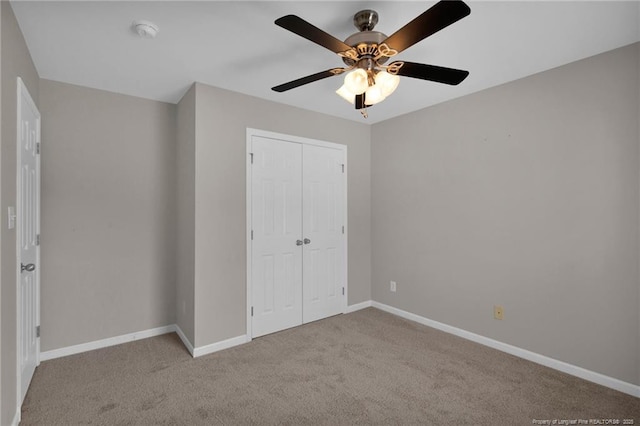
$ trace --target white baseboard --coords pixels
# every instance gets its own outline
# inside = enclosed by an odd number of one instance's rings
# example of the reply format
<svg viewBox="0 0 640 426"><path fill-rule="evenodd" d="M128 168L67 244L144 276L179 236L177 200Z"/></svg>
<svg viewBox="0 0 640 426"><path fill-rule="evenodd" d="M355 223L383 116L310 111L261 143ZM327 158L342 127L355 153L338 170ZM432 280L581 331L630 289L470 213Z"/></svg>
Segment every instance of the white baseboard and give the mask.
<svg viewBox="0 0 640 426"><path fill-rule="evenodd" d="M162 335L176 331L176 325L170 325L133 333L85 343L57 349L46 351L40 353L40 360L44 361L80 353L102 348L108 347L141 339Z"/></svg>
<svg viewBox="0 0 640 426"><path fill-rule="evenodd" d="M222 341L199 347L196 347L193 352L193 357L198 357L209 354L226 349L246 343L250 341L247 335L241 335L236 337L228 339Z"/></svg>
<svg viewBox="0 0 640 426"><path fill-rule="evenodd" d="M640 386L636 385L592 371L530 351L486 337L455 327L426 318L391 306L374 301L372 301L371 306L392 314L475 342L548 367L619 391L636 397L640 397Z"/></svg>
<svg viewBox="0 0 640 426"><path fill-rule="evenodd" d="M46 351L40 353L40 360L44 361L89 351L108 347L141 339L152 337L174 332L178 335L182 342L193 357L197 357L233 347L250 341L246 335L239 336L222 341L200 347L194 347L179 326L175 324L171 325L104 339L71 346L52 350Z"/></svg>
<svg viewBox="0 0 640 426"><path fill-rule="evenodd" d="M11 423L12 426L19 426L20 419L21 413L21 405L18 405L16 412L13 419Z"/></svg>
<svg viewBox="0 0 640 426"><path fill-rule="evenodd" d="M545 366L625 393L640 398L640 386L629 383L524 349L433 320L375 301L366 301L346 307L345 313L349 313L369 307L373 307L398 316L478 343ZM176 324L152 329L53 350L41 352L39 360L44 361L93 350L169 333L176 332L192 356L197 357L209 354L246 343L252 340L246 335L242 335L222 341L199 347L194 347L180 328ZM17 425L20 418L20 410L19 407L11 425Z"/></svg>
<svg viewBox="0 0 640 426"><path fill-rule="evenodd" d="M347 306L346 311L345 309L345 314L354 312L363 309L367 308L372 306L372 302L373 301L369 300L368 301L362 302L352 305Z"/></svg>
<svg viewBox="0 0 640 426"><path fill-rule="evenodd" d="M179 326L175 324L175 330L192 357L198 357L236 346L242 344L246 343L251 340L245 335L242 335L219 342L199 347L194 347Z"/></svg>
<svg viewBox="0 0 640 426"><path fill-rule="evenodd" d="M187 349L192 356L193 358L194 354L194 348L192 344L186 336L180 327L176 324L175 327L175 331L181 340L183 344Z"/></svg>

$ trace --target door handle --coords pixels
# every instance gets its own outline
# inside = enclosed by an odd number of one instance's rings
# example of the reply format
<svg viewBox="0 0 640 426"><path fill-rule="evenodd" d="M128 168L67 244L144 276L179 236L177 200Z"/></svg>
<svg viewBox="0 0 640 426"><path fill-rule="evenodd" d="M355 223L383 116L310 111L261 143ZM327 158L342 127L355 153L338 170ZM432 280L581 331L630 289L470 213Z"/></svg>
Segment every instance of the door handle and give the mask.
<svg viewBox="0 0 640 426"><path fill-rule="evenodd" d="M26 265L21 263L21 272L23 272L26 270L27 272L31 272L35 270L36 268L35 264L31 263Z"/></svg>
<svg viewBox="0 0 640 426"><path fill-rule="evenodd" d="M301 246L303 243L303 241L301 240L296 240L296 244L297 246Z"/></svg>
<svg viewBox="0 0 640 426"><path fill-rule="evenodd" d="M304 239L304 244L310 244L311 242L311 240L307 238Z"/></svg>

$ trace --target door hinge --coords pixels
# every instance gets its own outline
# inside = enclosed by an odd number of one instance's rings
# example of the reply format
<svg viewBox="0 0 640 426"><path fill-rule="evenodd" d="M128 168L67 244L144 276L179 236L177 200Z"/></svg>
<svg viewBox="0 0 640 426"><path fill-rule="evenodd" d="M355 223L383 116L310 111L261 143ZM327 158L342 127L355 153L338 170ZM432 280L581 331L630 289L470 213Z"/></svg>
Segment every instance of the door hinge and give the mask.
<svg viewBox="0 0 640 426"><path fill-rule="evenodd" d="M37 326L36 329L36 337L39 338L40 336L40 326Z"/></svg>
<svg viewBox="0 0 640 426"><path fill-rule="evenodd" d="M253 165L254 155L253 153L249 153L251 161L251 165L252 163Z"/></svg>
<svg viewBox="0 0 640 426"><path fill-rule="evenodd" d="M342 169L342 173L344 173L344 166L346 165L342 164L341 163Z"/></svg>
<svg viewBox="0 0 640 426"><path fill-rule="evenodd" d="M40 236L38 233L36 236L36 245L38 245L39 247L40 243Z"/></svg>
<svg viewBox="0 0 640 426"><path fill-rule="evenodd" d="M346 233L345 232L345 228L346 227L342 226L342 234Z"/></svg>
<svg viewBox="0 0 640 426"><path fill-rule="evenodd" d="M342 294L344 297L345 293L345 289L346 288L342 287Z"/></svg>
<svg viewBox="0 0 640 426"><path fill-rule="evenodd" d="M254 232L255 231L251 230L251 240L255 239L254 238Z"/></svg>
<svg viewBox="0 0 640 426"><path fill-rule="evenodd" d="M36 143L36 153L39 154L40 154L40 142Z"/></svg>
<svg viewBox="0 0 640 426"><path fill-rule="evenodd" d="M251 315L253 318L254 313L254 309L252 305L251 310Z"/></svg>

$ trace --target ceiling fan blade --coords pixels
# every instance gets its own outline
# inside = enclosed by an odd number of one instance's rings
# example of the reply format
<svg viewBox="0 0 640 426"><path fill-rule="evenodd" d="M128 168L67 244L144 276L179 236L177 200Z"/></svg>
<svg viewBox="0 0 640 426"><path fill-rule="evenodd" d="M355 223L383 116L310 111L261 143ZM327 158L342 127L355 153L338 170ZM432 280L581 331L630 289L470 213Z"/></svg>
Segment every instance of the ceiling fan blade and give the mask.
<svg viewBox="0 0 640 426"><path fill-rule="evenodd" d="M326 78L336 75L341 74L345 70L342 68L336 68L327 70L291 81L271 88L277 92L282 92L310 83Z"/></svg>
<svg viewBox="0 0 640 426"><path fill-rule="evenodd" d="M280 18L275 21L275 24L296 34L324 47L336 53L341 53L352 49L352 47L322 30L314 26L296 15L288 15Z"/></svg>
<svg viewBox="0 0 640 426"><path fill-rule="evenodd" d="M429 36L450 25L470 14L470 8L461 0L442 0L420 15L390 36L384 42L387 46L400 52Z"/></svg>
<svg viewBox="0 0 640 426"><path fill-rule="evenodd" d="M461 70L437 66L403 61L404 64L398 70L397 75L426 80L452 85L456 85L460 83L469 75L468 71Z"/></svg>

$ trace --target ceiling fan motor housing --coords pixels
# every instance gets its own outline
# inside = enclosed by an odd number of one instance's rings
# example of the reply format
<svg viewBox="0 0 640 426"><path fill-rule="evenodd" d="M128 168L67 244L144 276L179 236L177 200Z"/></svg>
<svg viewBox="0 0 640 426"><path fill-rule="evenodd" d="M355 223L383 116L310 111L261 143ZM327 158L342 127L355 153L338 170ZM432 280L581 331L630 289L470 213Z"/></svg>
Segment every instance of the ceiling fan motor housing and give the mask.
<svg viewBox="0 0 640 426"><path fill-rule="evenodd" d="M354 25L360 32L353 34L343 41L348 45L356 49L359 58L368 58L377 56L377 46L383 42L387 37L386 35L373 29L378 22L378 13L374 10L366 9L358 12L354 15L353 20ZM343 62L349 66L352 66L357 63L359 68L365 68L360 64L361 60L357 61L351 58L343 57ZM384 63L389 58L383 57L377 62Z"/></svg>
<svg viewBox="0 0 640 426"><path fill-rule="evenodd" d="M377 31L363 31L350 35L344 42L346 44L355 48L359 56L367 56L374 57L377 53L377 46L381 44L387 37L385 34ZM350 66L357 62L349 58L343 57L343 62ZM383 57L377 62L384 63L389 58Z"/></svg>

